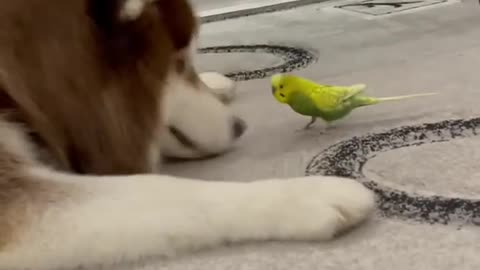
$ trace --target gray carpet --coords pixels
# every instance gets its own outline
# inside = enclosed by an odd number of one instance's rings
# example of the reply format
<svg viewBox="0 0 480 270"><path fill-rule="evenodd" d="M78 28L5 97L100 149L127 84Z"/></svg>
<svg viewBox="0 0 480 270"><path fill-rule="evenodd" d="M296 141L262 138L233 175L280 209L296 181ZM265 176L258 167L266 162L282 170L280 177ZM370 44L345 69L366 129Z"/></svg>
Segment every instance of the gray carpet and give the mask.
<svg viewBox="0 0 480 270"><path fill-rule="evenodd" d="M218 70L240 80L238 95L233 107L249 122L249 130L233 151L215 159L167 165L167 171L175 175L225 181L251 181L266 177L286 177L310 174L340 174L362 180L379 194L379 208L375 217L365 225L329 243L254 243L205 251L171 260L150 262L136 269L202 270L231 269L247 270L376 269L404 270L409 269L478 269L480 265L479 195L480 191L480 138L476 136L479 129L480 101L480 4L471 0L445 5L437 5L384 16L370 16L338 10L332 7L343 2L331 1L290 10L204 24L200 35L202 47L263 44L299 48L302 57L313 55L315 59L297 61L297 53L279 48L272 50L238 49L236 53L205 53L198 56L202 70ZM324 127L320 122L310 131L294 132L309 120L293 113L289 108L274 101L269 86L269 76L277 67L285 70L295 68L294 73L328 84L366 83L370 95L385 96L436 91L440 95L362 108L344 120L326 134L320 134ZM387 14L393 9L374 7L368 10ZM253 73L248 71L267 68ZM294 66L284 65L285 61Z"/></svg>

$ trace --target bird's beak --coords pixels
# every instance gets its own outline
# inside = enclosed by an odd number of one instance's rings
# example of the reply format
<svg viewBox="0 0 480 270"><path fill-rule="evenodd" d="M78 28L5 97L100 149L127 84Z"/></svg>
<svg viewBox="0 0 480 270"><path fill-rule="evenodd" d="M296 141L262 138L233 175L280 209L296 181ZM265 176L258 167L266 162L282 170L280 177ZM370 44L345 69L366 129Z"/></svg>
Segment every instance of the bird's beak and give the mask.
<svg viewBox="0 0 480 270"><path fill-rule="evenodd" d="M276 89L273 85L271 88L272 94L275 94L276 90Z"/></svg>

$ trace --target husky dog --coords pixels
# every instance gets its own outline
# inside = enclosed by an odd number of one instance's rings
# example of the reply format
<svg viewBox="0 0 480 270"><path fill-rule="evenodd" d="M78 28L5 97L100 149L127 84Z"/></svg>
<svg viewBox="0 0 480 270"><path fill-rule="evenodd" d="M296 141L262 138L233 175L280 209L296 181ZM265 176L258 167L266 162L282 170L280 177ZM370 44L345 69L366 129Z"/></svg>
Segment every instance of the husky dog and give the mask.
<svg viewBox="0 0 480 270"><path fill-rule="evenodd" d="M359 224L368 217L374 207L374 195L359 182L336 177L304 177L289 179L266 179L253 182L218 182L187 179L161 174L161 156L194 158L220 154L228 150L245 131L246 124L231 111L227 103L232 97L232 82L218 74L197 74L191 59L198 26L191 4L185 0L1 0L0 21L0 270L86 268L132 261L151 256L168 256L230 242L269 240L330 240L338 233Z"/></svg>

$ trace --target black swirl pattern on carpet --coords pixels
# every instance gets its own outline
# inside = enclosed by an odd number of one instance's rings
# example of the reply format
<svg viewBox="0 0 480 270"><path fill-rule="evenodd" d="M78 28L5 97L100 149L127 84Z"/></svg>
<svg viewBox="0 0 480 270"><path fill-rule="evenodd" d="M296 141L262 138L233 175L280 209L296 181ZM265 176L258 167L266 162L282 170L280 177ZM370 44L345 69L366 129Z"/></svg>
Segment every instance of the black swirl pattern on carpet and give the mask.
<svg viewBox="0 0 480 270"><path fill-rule="evenodd" d="M294 47L275 45L255 44L253 45L239 45L219 46L199 48L199 52L204 54L209 53L264 53L271 54L283 59L283 63L279 65L255 70L247 70L229 73L224 75L236 81L241 81L265 78L265 77L270 76L276 73L283 73L306 67L317 60L316 56L312 53L304 49Z"/></svg>
<svg viewBox="0 0 480 270"><path fill-rule="evenodd" d="M453 198L441 196L424 196L390 188L378 183L365 179L362 169L368 160L383 152L405 147L417 146L430 143L441 143L460 138L477 136L480 131L480 118L465 120L449 120L433 123L398 128L385 132L358 137L354 137L350 139L331 146L314 157L306 169L306 175L326 175L341 176L356 179L378 194L378 205L381 215L390 218L401 218L434 224L448 224L454 222L479 225L480 217L480 200L461 198Z"/></svg>

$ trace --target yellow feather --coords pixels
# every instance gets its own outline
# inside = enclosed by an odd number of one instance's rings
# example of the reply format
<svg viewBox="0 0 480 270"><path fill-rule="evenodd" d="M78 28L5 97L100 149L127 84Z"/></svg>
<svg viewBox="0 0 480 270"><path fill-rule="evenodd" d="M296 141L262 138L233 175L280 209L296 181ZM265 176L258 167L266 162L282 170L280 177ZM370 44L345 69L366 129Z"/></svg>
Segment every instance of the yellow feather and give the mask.
<svg viewBox="0 0 480 270"><path fill-rule="evenodd" d="M327 111L334 110L345 100L349 98L362 92L367 86L363 84L356 84L354 85L345 87L339 86L322 85L318 85L315 89L312 90L310 95L316 106L321 109Z"/></svg>

